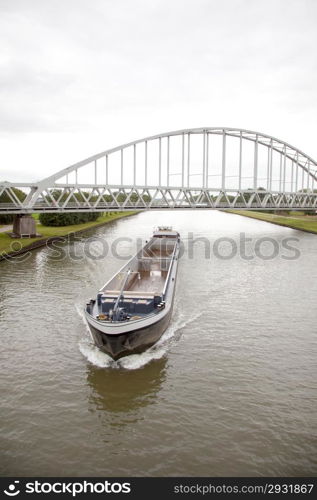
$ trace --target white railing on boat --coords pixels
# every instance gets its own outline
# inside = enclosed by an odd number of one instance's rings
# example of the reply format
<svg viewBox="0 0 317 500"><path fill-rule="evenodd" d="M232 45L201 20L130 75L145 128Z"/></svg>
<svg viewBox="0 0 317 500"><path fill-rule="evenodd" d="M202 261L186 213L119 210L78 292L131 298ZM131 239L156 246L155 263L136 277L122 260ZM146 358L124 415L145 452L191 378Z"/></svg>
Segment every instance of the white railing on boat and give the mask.
<svg viewBox="0 0 317 500"><path fill-rule="evenodd" d="M154 297L154 292L133 291L132 291L123 291L123 294L125 298L149 298ZM118 296L119 293L120 295L120 290L104 290L103 295L108 296Z"/></svg>
<svg viewBox="0 0 317 500"><path fill-rule="evenodd" d="M172 267L175 255L176 250L178 245L178 244L176 241L173 253L171 257L171 259L167 276L164 287L162 295L163 296L163 300L165 300L166 291L169 281Z"/></svg>

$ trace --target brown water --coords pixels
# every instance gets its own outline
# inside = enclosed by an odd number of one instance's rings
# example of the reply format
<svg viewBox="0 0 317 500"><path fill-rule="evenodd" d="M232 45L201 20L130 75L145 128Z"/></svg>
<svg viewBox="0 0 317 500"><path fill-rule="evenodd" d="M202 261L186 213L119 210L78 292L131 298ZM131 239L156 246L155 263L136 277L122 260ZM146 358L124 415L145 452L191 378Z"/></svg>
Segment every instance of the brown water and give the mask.
<svg viewBox="0 0 317 500"><path fill-rule="evenodd" d="M57 252L47 249L36 250L25 262L0 262L1 392L1 475L30 475L81 476L177 475L208 476L249 475L313 475L317 474L316 411L316 353L317 236L233 215L209 211L144 212L134 217L120 220L86 235L62 249L67 253L62 260L56 260ZM82 311L84 304L123 263L123 259L109 255L98 260L83 256L83 249L100 255L103 241L110 243L119 238L148 238L157 223L170 224L181 232L186 251L180 260L173 321L159 344L146 353L123 359L117 364L91 346ZM254 255L254 244L263 236L273 238L280 247L284 238L295 237L300 241L290 243L301 251L301 258L287 261L280 255L269 261L259 257L246 261L239 254L232 259L205 258L204 241L196 242L193 253L188 246L191 231L198 237L208 238L212 243L219 237L231 238L239 245L243 234L253 240L247 243L247 255ZM120 241L117 248L121 256L130 254L136 243ZM231 242L219 243L222 255L230 251ZM268 241L262 244L261 251L269 255L272 244ZM91 243L92 234L102 239ZM282 250L284 255L294 255L291 251Z"/></svg>

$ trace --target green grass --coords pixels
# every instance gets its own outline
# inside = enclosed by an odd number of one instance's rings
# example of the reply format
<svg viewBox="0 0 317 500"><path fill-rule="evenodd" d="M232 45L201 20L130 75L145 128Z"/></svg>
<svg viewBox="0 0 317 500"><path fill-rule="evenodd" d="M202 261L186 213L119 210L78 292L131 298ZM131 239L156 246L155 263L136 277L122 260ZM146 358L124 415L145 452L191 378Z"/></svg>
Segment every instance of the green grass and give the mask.
<svg viewBox="0 0 317 500"><path fill-rule="evenodd" d="M107 215L100 216L96 221L81 224L57 227L50 227L39 224L36 225L36 230L42 236L34 238L12 239L7 233L0 233L0 256L5 253L9 253L24 248L37 241L45 240L52 237L65 236L71 233L92 228L101 224L110 222L117 219L136 213L131 211L131 212L118 213L114 212Z"/></svg>
<svg viewBox="0 0 317 500"><path fill-rule="evenodd" d="M276 214L268 214L251 211L239 210L228 210L228 212L264 221L269 222L283 226L289 227L295 229L307 231L317 234L317 219L310 216L301 215L297 215L297 212L295 218L293 213L287 216L280 216Z"/></svg>

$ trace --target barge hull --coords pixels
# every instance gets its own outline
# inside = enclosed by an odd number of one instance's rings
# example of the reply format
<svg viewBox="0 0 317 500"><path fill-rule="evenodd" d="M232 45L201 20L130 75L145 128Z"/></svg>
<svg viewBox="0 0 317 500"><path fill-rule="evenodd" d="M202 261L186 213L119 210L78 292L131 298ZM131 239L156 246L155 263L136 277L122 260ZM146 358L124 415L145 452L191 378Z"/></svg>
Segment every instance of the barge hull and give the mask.
<svg viewBox="0 0 317 500"><path fill-rule="evenodd" d="M157 322L149 326L122 334L114 335L108 335L98 330L89 323L89 327L95 343L100 350L110 356L115 360L117 360L127 355L140 353L152 346L160 339L169 324L172 310L172 307L167 314Z"/></svg>

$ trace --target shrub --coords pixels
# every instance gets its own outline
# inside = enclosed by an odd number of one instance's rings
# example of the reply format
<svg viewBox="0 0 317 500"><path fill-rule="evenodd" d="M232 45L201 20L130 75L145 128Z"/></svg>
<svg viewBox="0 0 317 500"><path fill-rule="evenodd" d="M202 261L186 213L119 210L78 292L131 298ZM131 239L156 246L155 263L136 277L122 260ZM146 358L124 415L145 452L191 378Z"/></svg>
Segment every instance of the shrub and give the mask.
<svg viewBox="0 0 317 500"><path fill-rule="evenodd" d="M13 223L14 217L13 215L8 214L1 214L0 217L0 224L8 224Z"/></svg>
<svg viewBox="0 0 317 500"><path fill-rule="evenodd" d="M101 214L96 212L71 212L67 213L41 213L39 217L40 223L44 226L63 226L74 225L83 223L91 221L96 221Z"/></svg>

